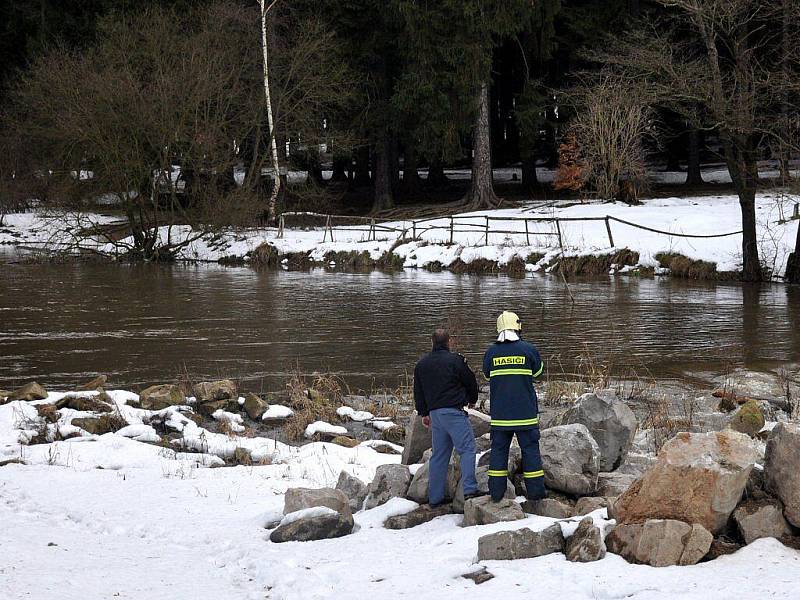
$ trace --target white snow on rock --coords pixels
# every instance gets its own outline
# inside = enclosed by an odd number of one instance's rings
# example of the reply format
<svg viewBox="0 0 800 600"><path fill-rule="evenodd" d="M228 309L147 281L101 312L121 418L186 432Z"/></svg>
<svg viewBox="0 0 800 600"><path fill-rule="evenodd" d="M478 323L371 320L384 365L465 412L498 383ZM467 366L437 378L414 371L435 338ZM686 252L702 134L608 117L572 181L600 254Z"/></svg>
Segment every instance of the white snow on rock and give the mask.
<svg viewBox="0 0 800 600"><path fill-rule="evenodd" d="M289 417L293 415L294 411L290 408L282 405L271 404L266 411L262 414L262 420L279 419L284 419Z"/></svg>
<svg viewBox="0 0 800 600"><path fill-rule="evenodd" d="M396 426L395 422L389 421L376 420L371 423L372 427L378 431L382 431Z"/></svg>
<svg viewBox="0 0 800 600"><path fill-rule="evenodd" d="M372 509L355 513L354 518L357 526L363 529L382 527L384 522L391 517L406 514L418 508L419 504L415 502L404 498L394 497L385 503Z"/></svg>
<svg viewBox="0 0 800 600"><path fill-rule="evenodd" d="M280 525L285 525L303 519L338 514L336 511L328 507L322 506L318 506L299 510L288 514L283 517L280 522Z"/></svg>
<svg viewBox="0 0 800 600"><path fill-rule="evenodd" d="M162 440L153 427L143 424L139 424L135 425L129 425L115 432L118 435L124 437L133 439L137 441L144 442L158 443Z"/></svg>
<svg viewBox="0 0 800 600"><path fill-rule="evenodd" d="M215 420L226 423L232 432L239 433L245 431L245 429L242 416L238 414L225 411L221 409L217 409L212 415Z"/></svg>
<svg viewBox="0 0 800 600"><path fill-rule="evenodd" d="M333 425L324 421L316 421L307 426L304 434L306 438L312 438L315 434L320 433L335 435L346 435L348 432L346 428L341 426Z"/></svg>
<svg viewBox="0 0 800 600"><path fill-rule="evenodd" d="M367 411L357 411L351 407L347 406L341 406L336 411L339 416L344 418L348 418L354 421L361 422L368 421L374 418L373 414Z"/></svg>

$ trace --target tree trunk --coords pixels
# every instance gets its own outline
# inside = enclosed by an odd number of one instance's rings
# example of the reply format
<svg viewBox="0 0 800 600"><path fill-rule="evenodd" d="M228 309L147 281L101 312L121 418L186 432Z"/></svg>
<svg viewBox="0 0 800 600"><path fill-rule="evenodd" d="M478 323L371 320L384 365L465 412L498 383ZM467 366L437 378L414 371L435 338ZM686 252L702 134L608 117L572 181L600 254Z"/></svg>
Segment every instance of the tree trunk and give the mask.
<svg viewBox="0 0 800 600"><path fill-rule="evenodd" d="M400 188L400 152L398 138L392 134L389 137L389 157L390 161L389 166L390 171L391 187L393 194L397 192Z"/></svg>
<svg viewBox="0 0 800 600"><path fill-rule="evenodd" d="M791 106L789 88L783 90L781 106L781 128L779 146L779 161L781 178L784 185L791 181L791 173L789 168L792 131L790 115ZM781 69L785 86L791 78L790 69L791 55L793 44L790 34L791 17L790 12L790 3L797 0L783 0L782 21L782 46Z"/></svg>
<svg viewBox="0 0 800 600"><path fill-rule="evenodd" d="M494 208L500 204L500 200L496 195L493 188L493 179L491 155L491 141L489 123L489 90L488 83L483 83L480 90L478 112L473 130L473 151L471 181L469 189L464 199L464 203L471 209Z"/></svg>
<svg viewBox="0 0 800 600"><path fill-rule="evenodd" d="M319 186L324 185L324 181L319 152L316 148L312 149L310 148L307 152L307 161L308 177L310 181Z"/></svg>
<svg viewBox="0 0 800 600"><path fill-rule="evenodd" d="M334 156L333 160L331 182L344 182L348 181L346 170L350 161L350 157Z"/></svg>
<svg viewBox="0 0 800 600"><path fill-rule="evenodd" d="M392 190L392 175L391 171L392 163L392 159L391 138L388 132L384 129L374 147L373 152L373 212L389 209L394 207L394 200Z"/></svg>
<svg viewBox="0 0 800 600"><path fill-rule="evenodd" d="M403 183L402 188L404 193L409 196L415 197L419 195L421 191L421 180L418 173L418 161L416 149L412 141L405 144L403 171Z"/></svg>
<svg viewBox="0 0 800 600"><path fill-rule="evenodd" d="M688 131L688 163L686 185L699 185L703 184L702 174L700 160L700 133L697 129L693 128Z"/></svg>
<svg viewBox="0 0 800 600"><path fill-rule="evenodd" d="M449 181L444 172L444 167L441 159L433 159L430 163L428 171L427 184L428 187L437 188L443 187L447 185Z"/></svg>
<svg viewBox="0 0 800 600"><path fill-rule="evenodd" d="M800 222L798 222L797 234L794 252L790 254L787 265L786 273L785 274L786 282L792 284L800 284Z"/></svg>
<svg viewBox="0 0 800 600"><path fill-rule="evenodd" d="M355 162L353 182L353 186L357 188L369 186L371 182L370 173L370 155L369 148L365 146L363 147L359 147L355 152Z"/></svg>
<svg viewBox="0 0 800 600"><path fill-rule="evenodd" d="M758 251L756 221L755 200L758 183L757 153L752 140L739 136L729 136L725 143L726 161L739 199L742 218L742 236L743 280L747 282L760 282L763 277Z"/></svg>
<svg viewBox="0 0 800 600"><path fill-rule="evenodd" d="M270 138L270 151L274 173L272 191L269 198L267 210L268 220L275 221L277 214L277 205L281 190L281 179L273 115L269 78L268 44L267 37L267 24L266 20L267 12L274 4L267 7L265 0L260 0L263 65L263 80Z"/></svg>
<svg viewBox="0 0 800 600"><path fill-rule="evenodd" d="M536 157L522 157L522 185L527 190L532 190L539 184L536 168Z"/></svg>

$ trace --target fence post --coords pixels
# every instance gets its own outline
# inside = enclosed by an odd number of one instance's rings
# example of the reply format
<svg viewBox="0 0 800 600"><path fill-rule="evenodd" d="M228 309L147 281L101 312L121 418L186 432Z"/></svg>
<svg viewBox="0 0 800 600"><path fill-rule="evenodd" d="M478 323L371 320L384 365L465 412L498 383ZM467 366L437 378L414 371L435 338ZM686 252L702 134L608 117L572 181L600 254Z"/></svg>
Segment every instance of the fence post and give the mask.
<svg viewBox="0 0 800 600"><path fill-rule="evenodd" d="M800 204L795 202L794 207L793 219L800 219Z"/></svg>
<svg viewBox="0 0 800 600"><path fill-rule="evenodd" d="M450 216L450 244L451 246L454 242L454 221L453 216Z"/></svg>
<svg viewBox="0 0 800 600"><path fill-rule="evenodd" d="M485 231L485 246L489 246L489 218L488 214L485 218L485 224L486 222Z"/></svg>
<svg viewBox="0 0 800 600"><path fill-rule="evenodd" d="M564 248L563 244L562 233L559 219L556 218L555 221L557 227L557 231L559 243L562 253L562 258L563 256Z"/></svg>
<svg viewBox="0 0 800 600"><path fill-rule="evenodd" d="M371 219L371 224L370 229L371 237L372 241L376 241L376 227L375 218Z"/></svg>
<svg viewBox="0 0 800 600"><path fill-rule="evenodd" d="M412 222L412 239L415 240L417 239L417 225L415 220L413 221Z"/></svg>
<svg viewBox="0 0 800 600"><path fill-rule="evenodd" d="M277 236L281 240L284 236L285 217L282 213L279 218L279 224Z"/></svg>
<svg viewBox="0 0 800 600"><path fill-rule="evenodd" d="M529 224L529 222L527 218L525 220L525 227L526 243L529 247L530 245Z"/></svg>
<svg viewBox="0 0 800 600"><path fill-rule="evenodd" d="M605 223L609 240L610 244L610 247L614 248L614 242L610 225L609 217L607 215L605 218Z"/></svg>

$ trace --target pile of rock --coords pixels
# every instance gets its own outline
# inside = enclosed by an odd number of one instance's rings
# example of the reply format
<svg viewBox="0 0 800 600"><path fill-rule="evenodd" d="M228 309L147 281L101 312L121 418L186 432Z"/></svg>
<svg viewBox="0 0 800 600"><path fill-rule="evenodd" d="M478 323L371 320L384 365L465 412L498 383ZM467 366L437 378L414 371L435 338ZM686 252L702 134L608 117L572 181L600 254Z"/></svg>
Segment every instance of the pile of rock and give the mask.
<svg viewBox="0 0 800 600"><path fill-rule="evenodd" d="M270 535L270 541L277 543L292 541L309 541L342 537L353 532L354 522L348 499L343 492L329 488L314 489L306 488L291 488L286 492L284 508L284 517Z"/></svg>

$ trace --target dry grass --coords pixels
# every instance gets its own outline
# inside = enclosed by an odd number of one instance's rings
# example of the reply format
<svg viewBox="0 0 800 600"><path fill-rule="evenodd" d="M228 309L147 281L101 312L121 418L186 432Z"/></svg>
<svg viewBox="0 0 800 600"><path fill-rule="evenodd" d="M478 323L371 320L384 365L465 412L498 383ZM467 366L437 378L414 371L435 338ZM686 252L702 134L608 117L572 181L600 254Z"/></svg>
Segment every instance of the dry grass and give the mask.
<svg viewBox="0 0 800 600"><path fill-rule="evenodd" d="M614 253L610 254L564 257L559 260L554 272L560 272L567 276L603 275L607 275L610 271L613 265L622 266L635 266L638 264L640 257L639 253L628 249L622 249Z"/></svg>
<svg viewBox="0 0 800 600"><path fill-rule="evenodd" d="M653 451L658 453L663 445L679 433L692 431L694 427L694 419L697 406L694 400L686 396L682 396L678 415L674 413L672 401L668 396L662 394L643 397L642 402L646 411L646 415L640 426L644 429L652 429L652 437Z"/></svg>
<svg viewBox="0 0 800 600"><path fill-rule="evenodd" d="M252 268L256 269L277 268L279 261L279 255L277 249L273 246L265 242L260 245L249 254L249 263Z"/></svg>
<svg viewBox="0 0 800 600"><path fill-rule="evenodd" d="M302 439L307 426L317 420L335 423L341 420L335 410L342 404L342 398L348 391L347 387L340 378L329 374L320 374L312 376L305 376L296 369L287 383L288 401L290 407L294 410L294 414L286 420L283 430L288 439L295 441Z"/></svg>
<svg viewBox="0 0 800 600"><path fill-rule="evenodd" d="M670 270L670 274L676 277L697 280L714 280L726 278L724 274L717 271L717 264L700 260L694 260L680 254L674 253L658 253L655 257L661 266Z"/></svg>
<svg viewBox="0 0 800 600"><path fill-rule="evenodd" d="M336 268L351 269L359 270L376 268L376 261L372 259L367 251L358 252L356 251L332 251L325 254L324 259L326 264L334 262Z"/></svg>

